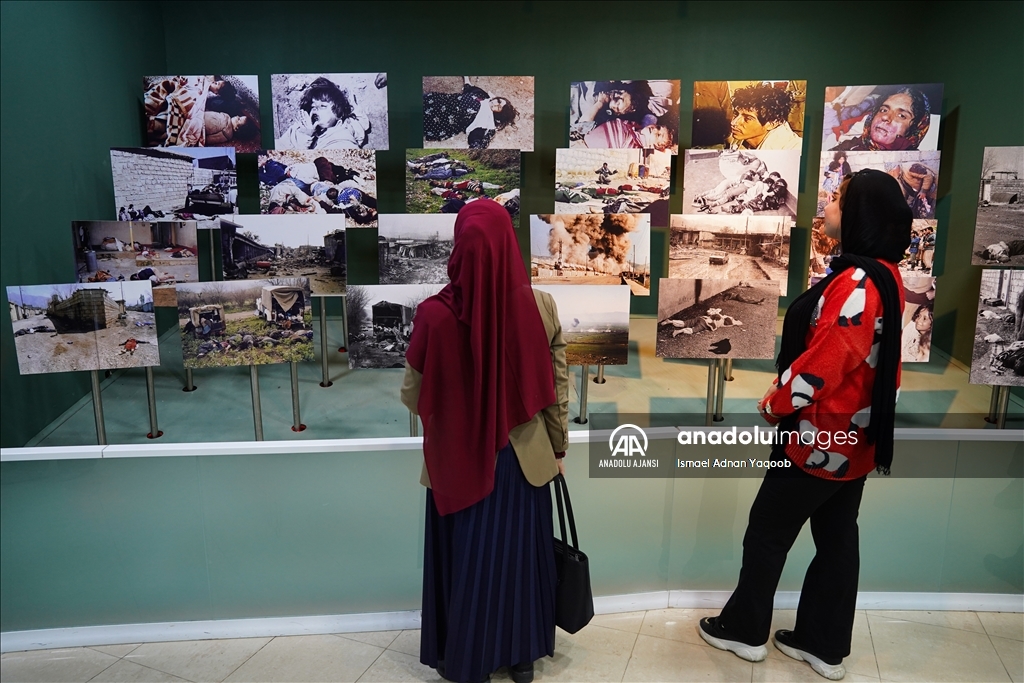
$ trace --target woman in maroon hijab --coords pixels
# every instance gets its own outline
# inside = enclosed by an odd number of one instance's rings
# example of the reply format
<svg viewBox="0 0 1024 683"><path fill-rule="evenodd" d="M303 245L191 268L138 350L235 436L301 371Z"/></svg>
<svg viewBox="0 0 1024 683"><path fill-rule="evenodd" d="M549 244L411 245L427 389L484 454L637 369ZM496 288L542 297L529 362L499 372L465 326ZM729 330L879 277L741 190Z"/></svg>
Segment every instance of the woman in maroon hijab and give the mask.
<svg viewBox="0 0 1024 683"><path fill-rule="evenodd" d="M427 487L423 594L420 660L449 680L470 683L487 680L493 671L507 666L515 683L533 681L533 661L554 652L555 573L551 498L548 484L561 469L560 460L567 446L568 386L564 343L554 303L548 294L532 291L509 215L499 204L481 198L459 211L448 269L450 284L417 307L401 399L423 421L425 466L422 481Z"/></svg>

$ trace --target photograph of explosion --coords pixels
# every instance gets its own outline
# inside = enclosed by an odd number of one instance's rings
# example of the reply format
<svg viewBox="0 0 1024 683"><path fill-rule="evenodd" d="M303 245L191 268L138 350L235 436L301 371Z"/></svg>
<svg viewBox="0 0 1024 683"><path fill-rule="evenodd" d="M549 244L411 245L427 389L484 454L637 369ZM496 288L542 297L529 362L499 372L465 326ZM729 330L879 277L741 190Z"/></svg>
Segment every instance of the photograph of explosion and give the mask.
<svg viewBox="0 0 1024 683"><path fill-rule="evenodd" d="M387 214L380 216L378 235L379 279L380 285L417 284L444 284L448 282L447 265L453 246L456 214L423 215L419 214Z"/></svg>
<svg viewBox="0 0 1024 683"><path fill-rule="evenodd" d="M777 283L783 296L787 290L792 218L780 216L768 216L687 214L671 216L668 276L674 279L724 279L749 281L766 280Z"/></svg>
<svg viewBox="0 0 1024 683"><path fill-rule="evenodd" d="M348 351L350 368L404 368L406 354L413 327L413 321L417 307L421 302L440 291L444 285L353 285L348 288L347 299Z"/></svg>
<svg viewBox="0 0 1024 683"><path fill-rule="evenodd" d="M7 291L20 375L89 370L107 370L160 365L151 282L116 282L7 287Z"/></svg>
<svg viewBox="0 0 1024 683"><path fill-rule="evenodd" d="M308 278L313 296L344 295L347 271L346 260L346 233L344 216L335 215L298 216L292 215L244 215L231 220L221 219L221 233L222 271L224 280L239 280L268 278Z"/></svg>
<svg viewBox="0 0 1024 683"><path fill-rule="evenodd" d="M520 168L521 154L519 150L505 149L436 150L426 149L407 149L406 154L406 211L410 213L438 213L453 214L470 202L487 197L499 202L516 222L520 205Z"/></svg>
<svg viewBox="0 0 1024 683"><path fill-rule="evenodd" d="M555 299L564 340L567 344L566 353L568 365L625 365L628 361L629 318L630 310L630 288L622 285L534 285L534 288L548 293Z"/></svg>
<svg viewBox="0 0 1024 683"><path fill-rule="evenodd" d="M179 285L177 289L179 326L181 333L184 366L191 369L226 366L255 365L310 361L314 359L309 283L307 278L273 278L260 280L206 282Z"/></svg>
<svg viewBox="0 0 1024 683"><path fill-rule="evenodd" d="M655 226L666 226L669 210L671 154L654 150L614 149L557 149L556 153L554 214L618 213L650 213Z"/></svg>
<svg viewBox="0 0 1024 683"><path fill-rule="evenodd" d="M776 282L705 279L660 279L659 286L656 356L664 358L706 359L726 358L737 359L769 359L774 357L779 290Z"/></svg>
<svg viewBox="0 0 1024 683"><path fill-rule="evenodd" d="M569 214L565 215L535 215L530 217L531 253L531 279L534 284L557 285L567 284L584 285L628 285L633 295L646 296L650 295L650 214Z"/></svg>

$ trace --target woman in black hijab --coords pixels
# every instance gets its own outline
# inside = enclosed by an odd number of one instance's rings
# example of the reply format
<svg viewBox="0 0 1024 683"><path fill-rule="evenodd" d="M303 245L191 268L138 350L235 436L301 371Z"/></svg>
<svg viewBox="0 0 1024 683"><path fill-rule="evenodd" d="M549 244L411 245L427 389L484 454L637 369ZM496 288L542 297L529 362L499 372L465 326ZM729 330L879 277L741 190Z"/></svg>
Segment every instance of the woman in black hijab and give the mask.
<svg viewBox="0 0 1024 683"><path fill-rule="evenodd" d="M841 661L850 653L859 571L858 512L866 476L873 469L888 475L892 461L894 412L899 387L903 288L897 265L909 244L912 215L894 178L878 170L864 170L845 179L834 202L825 209L825 233L840 240L843 254L831 262L832 273L795 300L787 310L777 367L780 374L758 406L763 418L794 436L772 446L772 462L750 511L738 586L719 616L701 620L698 631L709 644L755 662L766 658L774 596L788 551L808 519L817 551L804 579L794 630L775 631L774 645L788 656L807 662L818 674L835 681L846 675Z"/></svg>

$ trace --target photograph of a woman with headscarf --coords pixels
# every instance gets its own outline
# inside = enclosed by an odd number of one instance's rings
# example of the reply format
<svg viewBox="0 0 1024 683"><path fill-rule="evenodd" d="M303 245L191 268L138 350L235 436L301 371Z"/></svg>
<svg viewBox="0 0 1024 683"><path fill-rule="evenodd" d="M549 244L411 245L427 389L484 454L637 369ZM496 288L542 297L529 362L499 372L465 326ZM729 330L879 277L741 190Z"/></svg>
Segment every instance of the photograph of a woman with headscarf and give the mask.
<svg viewBox="0 0 1024 683"><path fill-rule="evenodd" d="M822 149L833 151L878 151L937 150L939 115L941 111L943 84L918 85L863 86L827 87Z"/></svg>

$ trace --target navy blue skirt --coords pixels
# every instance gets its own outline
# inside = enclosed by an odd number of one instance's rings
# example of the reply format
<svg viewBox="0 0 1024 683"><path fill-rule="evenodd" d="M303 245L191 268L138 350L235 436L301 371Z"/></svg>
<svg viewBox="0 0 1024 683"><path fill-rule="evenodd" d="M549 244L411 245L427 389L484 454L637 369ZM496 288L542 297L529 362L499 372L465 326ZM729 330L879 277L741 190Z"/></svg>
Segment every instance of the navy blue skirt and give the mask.
<svg viewBox="0 0 1024 683"><path fill-rule="evenodd" d="M443 660L446 678L456 681L479 681L500 668L533 661L554 654L556 569L554 562L552 504L549 485L534 487L526 479L510 443L498 453L493 493L471 507L444 517L438 514L431 490L427 490L420 661L434 669Z"/></svg>

